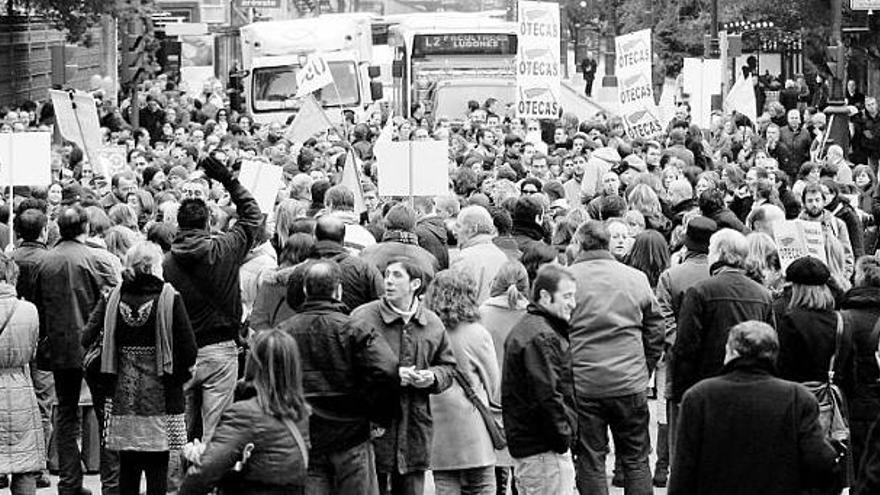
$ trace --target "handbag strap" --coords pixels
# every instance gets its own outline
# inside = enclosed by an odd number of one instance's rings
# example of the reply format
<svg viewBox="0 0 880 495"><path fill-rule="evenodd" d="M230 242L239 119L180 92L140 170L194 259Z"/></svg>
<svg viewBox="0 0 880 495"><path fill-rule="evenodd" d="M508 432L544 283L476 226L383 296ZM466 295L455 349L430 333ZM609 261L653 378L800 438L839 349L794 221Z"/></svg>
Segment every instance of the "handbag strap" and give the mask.
<svg viewBox="0 0 880 495"><path fill-rule="evenodd" d="M835 375L835 371L836 365L842 344L844 329L844 324L843 317L840 311L836 311L835 313L837 321L835 340L835 349L829 363L828 376L828 383L833 383Z"/></svg>
<svg viewBox="0 0 880 495"><path fill-rule="evenodd" d="M288 417L283 417L282 421L293 436L297 445L301 452L303 457L305 466L308 467L309 463L309 451L304 439L298 428L292 419Z"/></svg>
<svg viewBox="0 0 880 495"><path fill-rule="evenodd" d="M0 329L0 335L2 335L5 330L10 322L17 308L18 304L18 299L13 299L13 303L11 307L9 312L5 318Z"/></svg>

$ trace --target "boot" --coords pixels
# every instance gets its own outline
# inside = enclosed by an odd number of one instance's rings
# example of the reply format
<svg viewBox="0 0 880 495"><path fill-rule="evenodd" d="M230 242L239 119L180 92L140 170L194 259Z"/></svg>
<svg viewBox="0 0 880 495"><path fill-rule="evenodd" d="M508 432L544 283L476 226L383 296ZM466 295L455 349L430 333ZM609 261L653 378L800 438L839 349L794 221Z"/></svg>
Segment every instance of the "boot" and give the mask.
<svg viewBox="0 0 880 495"><path fill-rule="evenodd" d="M8 487L9 487L10 483L9 476L5 474L1 475L0 476L0 489L4 489Z"/></svg>
<svg viewBox="0 0 880 495"><path fill-rule="evenodd" d="M668 424L658 423L657 459L654 472L653 481L653 486L660 488L666 487L668 479L669 457L668 428Z"/></svg>

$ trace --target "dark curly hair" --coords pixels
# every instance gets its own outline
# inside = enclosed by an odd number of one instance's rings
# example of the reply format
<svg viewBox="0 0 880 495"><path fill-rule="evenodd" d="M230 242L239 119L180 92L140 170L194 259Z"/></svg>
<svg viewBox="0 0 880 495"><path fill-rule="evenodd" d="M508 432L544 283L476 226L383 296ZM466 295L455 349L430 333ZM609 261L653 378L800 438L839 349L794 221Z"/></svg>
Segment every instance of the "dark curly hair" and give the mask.
<svg viewBox="0 0 880 495"><path fill-rule="evenodd" d="M427 291L425 300L428 308L437 314L447 330L454 330L459 324L479 321L480 316L476 290L476 283L471 275L463 272L450 270L443 270L437 274Z"/></svg>

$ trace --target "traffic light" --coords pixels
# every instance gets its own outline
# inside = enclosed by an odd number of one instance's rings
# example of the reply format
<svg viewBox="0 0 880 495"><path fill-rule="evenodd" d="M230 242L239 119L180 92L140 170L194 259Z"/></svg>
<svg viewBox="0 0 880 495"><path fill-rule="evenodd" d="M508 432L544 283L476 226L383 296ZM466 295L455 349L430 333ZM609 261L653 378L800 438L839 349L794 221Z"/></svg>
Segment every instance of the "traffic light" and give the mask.
<svg viewBox="0 0 880 495"><path fill-rule="evenodd" d="M77 47L76 45L63 44L61 45L54 45L50 47L51 65L51 85L58 87L62 87L74 78L78 70L78 65L74 63Z"/></svg>
<svg viewBox="0 0 880 495"><path fill-rule="evenodd" d="M845 68L845 53L843 44L839 44L826 47L826 64L830 73L831 73L833 77L839 80L843 79Z"/></svg>
<svg viewBox="0 0 880 495"><path fill-rule="evenodd" d="M152 52L155 50L153 34L152 21L148 18L135 18L128 22L127 30L121 35L121 49L120 80L123 87L139 83L143 75L148 74L155 70L154 56Z"/></svg>

